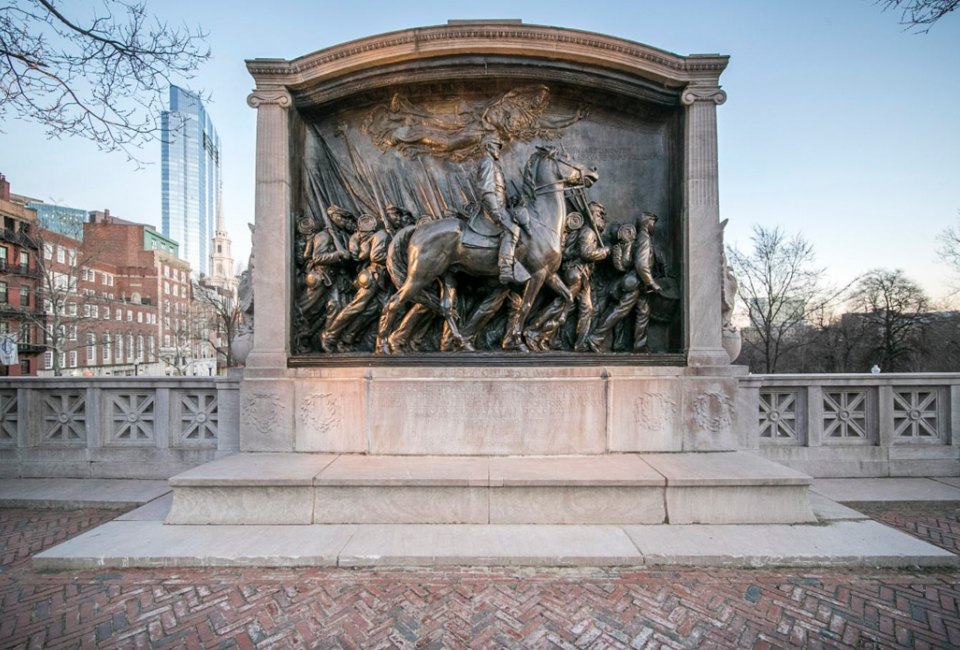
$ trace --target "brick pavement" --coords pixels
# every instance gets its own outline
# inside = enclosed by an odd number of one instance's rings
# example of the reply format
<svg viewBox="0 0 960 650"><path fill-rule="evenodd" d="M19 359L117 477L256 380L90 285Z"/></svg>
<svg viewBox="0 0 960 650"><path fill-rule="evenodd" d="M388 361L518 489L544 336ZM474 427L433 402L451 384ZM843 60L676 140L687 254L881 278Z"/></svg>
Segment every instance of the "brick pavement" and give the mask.
<svg viewBox="0 0 960 650"><path fill-rule="evenodd" d="M303 569L140 570L38 574L30 568L28 556L115 516L115 512L88 510L70 512L0 509L0 647L197 647L490 648L517 647L573 648L710 647L960 647L960 571L827 570L793 571L763 570L434 570L386 571ZM906 509L874 513L878 518L956 551L958 524L957 512L914 512Z"/></svg>

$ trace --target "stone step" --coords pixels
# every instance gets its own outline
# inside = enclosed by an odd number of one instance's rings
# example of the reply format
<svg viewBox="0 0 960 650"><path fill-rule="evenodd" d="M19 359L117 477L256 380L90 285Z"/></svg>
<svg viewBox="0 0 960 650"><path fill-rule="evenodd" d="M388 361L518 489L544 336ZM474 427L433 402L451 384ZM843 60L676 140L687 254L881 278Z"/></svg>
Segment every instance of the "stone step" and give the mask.
<svg viewBox="0 0 960 650"><path fill-rule="evenodd" d="M382 456L291 453L240 453L190 470L169 479L175 495L167 524L265 525L288 524L791 524L816 521L807 498L811 477L746 452L710 452L531 457Z"/></svg>

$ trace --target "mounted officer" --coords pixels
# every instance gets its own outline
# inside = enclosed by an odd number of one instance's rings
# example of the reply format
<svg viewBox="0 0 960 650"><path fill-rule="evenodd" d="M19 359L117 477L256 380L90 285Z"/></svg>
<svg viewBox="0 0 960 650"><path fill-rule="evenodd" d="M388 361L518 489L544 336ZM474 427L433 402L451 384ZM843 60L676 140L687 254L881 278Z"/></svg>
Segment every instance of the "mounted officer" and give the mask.
<svg viewBox="0 0 960 650"><path fill-rule="evenodd" d="M515 252L520 233L520 226L527 227L528 221L525 215L519 218L524 220L518 224L507 208L506 182L500 161L502 142L498 136L492 134L484 137L482 145L485 152L477 167L475 179L477 194L480 198L481 209L493 222L501 225L503 229L501 236L498 257L499 279L501 283L506 284L517 281L514 272L514 262Z"/></svg>

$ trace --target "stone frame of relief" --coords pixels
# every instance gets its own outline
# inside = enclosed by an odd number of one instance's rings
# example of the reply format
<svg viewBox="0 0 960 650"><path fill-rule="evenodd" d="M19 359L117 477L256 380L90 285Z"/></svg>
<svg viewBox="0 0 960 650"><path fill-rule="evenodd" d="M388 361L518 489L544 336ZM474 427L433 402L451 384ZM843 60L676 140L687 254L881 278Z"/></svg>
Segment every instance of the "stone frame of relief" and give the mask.
<svg viewBox="0 0 960 650"><path fill-rule="evenodd" d="M691 352L722 361L719 341L697 339L719 309L719 298L717 273L720 244L716 204L715 106L725 98L716 81L728 58L716 55L683 57L612 37L571 30L506 23L452 23L361 39L289 61L256 59L247 63L258 85L249 102L258 109L258 229L255 236L258 264L263 264L261 238L287 258L271 266L270 285L256 292L259 311L284 317L271 346L290 366L480 364L586 365L598 363L683 366ZM525 305L524 283L500 284L495 276L455 262L413 299L398 306L387 329L382 314L405 277L392 261L409 259L411 233L443 218L459 224L466 246L496 267L500 232L475 228L471 216L485 217L476 177L488 136L499 139L507 205L528 204L523 174L537 152L550 148L559 161L598 171L598 181L590 186L566 188L559 227L554 219L556 259L547 260L548 273L567 283L587 273L592 310L577 295L565 306L548 281ZM659 292L644 283L636 246L625 248L619 268L612 258L646 210L659 216L650 238L654 257L646 261ZM266 180L284 208L265 233L259 228ZM583 260L574 239L588 229L604 259ZM522 252L532 234L521 228L516 260L536 272ZM451 312L443 310L444 278L451 278ZM419 254L447 254L436 241L427 241ZM645 303L650 314L643 338L636 324ZM605 206L605 224L593 216L592 202ZM565 217L573 211L584 216L578 231ZM348 215L330 219L335 205Z"/></svg>

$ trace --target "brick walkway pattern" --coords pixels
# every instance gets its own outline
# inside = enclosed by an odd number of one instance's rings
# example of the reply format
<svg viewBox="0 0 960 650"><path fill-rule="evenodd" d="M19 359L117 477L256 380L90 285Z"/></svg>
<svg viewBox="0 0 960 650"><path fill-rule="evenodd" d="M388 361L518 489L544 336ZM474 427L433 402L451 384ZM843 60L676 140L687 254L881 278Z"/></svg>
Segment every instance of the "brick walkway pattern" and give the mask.
<svg viewBox="0 0 960 650"><path fill-rule="evenodd" d="M30 555L117 516L115 512L93 510L51 511L0 509L0 647L301 648L530 648L845 647L960 647L960 571L816 570L800 573L782 570L435 570L385 571L303 569L187 570L179 569L37 574L29 565ZM877 518L956 552L960 533L957 512L901 510L872 513Z"/></svg>

